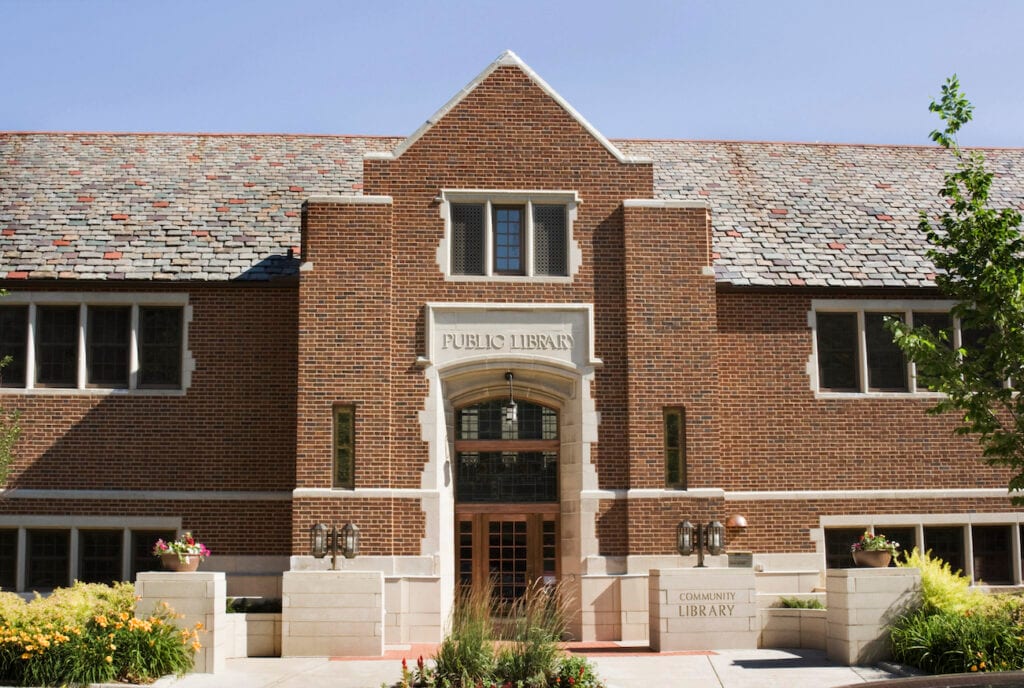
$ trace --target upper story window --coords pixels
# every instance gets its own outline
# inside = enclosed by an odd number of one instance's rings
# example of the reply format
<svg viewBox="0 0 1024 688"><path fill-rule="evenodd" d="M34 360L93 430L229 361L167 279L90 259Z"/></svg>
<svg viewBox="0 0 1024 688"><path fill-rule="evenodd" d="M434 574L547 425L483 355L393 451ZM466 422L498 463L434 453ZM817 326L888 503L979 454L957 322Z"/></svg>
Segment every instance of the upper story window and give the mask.
<svg viewBox="0 0 1024 688"><path fill-rule="evenodd" d="M815 390L826 393L906 393L929 392L928 388L918 384L914 367L904 356L884 324L886 316L896 317L915 326L927 325L934 331L945 331L951 345L957 347L967 343L970 333L963 333L948 311L955 305L948 301L869 301L815 300L812 305L811 325L814 331L814 364L811 368Z"/></svg>
<svg viewBox="0 0 1024 688"><path fill-rule="evenodd" d="M0 357L9 357L9 363L0 370L0 386L7 389L112 390L182 390L189 385L190 360L185 345L187 339L186 324L187 294L133 294L34 292L14 292L0 299Z"/></svg>
<svg viewBox="0 0 1024 688"><path fill-rule="evenodd" d="M579 201L576 192L548 191L445 191L441 194L441 210L445 223L445 243L439 260L448 279L468 281L481 280L522 280L551 281L568 280L579 265L579 251L572 238L572 227Z"/></svg>

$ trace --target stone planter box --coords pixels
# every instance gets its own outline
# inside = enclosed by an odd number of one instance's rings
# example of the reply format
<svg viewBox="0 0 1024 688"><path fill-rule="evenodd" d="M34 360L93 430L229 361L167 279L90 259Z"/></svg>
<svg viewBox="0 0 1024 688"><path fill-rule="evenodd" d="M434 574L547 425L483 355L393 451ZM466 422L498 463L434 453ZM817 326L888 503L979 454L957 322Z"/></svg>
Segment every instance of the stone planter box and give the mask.
<svg viewBox="0 0 1024 688"><path fill-rule="evenodd" d="M826 650L827 609L763 608L761 612L762 629L760 647L778 649L784 648Z"/></svg>
<svg viewBox="0 0 1024 688"><path fill-rule="evenodd" d="M281 657L281 613L234 613L225 615L226 622L226 650L228 658L263 657Z"/></svg>

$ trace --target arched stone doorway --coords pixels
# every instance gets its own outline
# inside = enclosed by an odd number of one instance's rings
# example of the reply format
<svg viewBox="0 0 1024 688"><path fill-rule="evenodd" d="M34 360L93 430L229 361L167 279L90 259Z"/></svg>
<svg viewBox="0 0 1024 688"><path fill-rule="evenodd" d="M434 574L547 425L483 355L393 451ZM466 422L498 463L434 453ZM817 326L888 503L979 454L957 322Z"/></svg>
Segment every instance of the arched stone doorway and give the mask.
<svg viewBox="0 0 1024 688"><path fill-rule="evenodd" d="M519 598L533 583L553 584L558 580L559 560L559 418L557 409L529 401L519 401L517 418L513 421L505 417L505 399L493 399L464 406L455 410L454 445L454 471L456 558L457 581L459 585L476 587L491 583L496 600L507 603Z"/></svg>

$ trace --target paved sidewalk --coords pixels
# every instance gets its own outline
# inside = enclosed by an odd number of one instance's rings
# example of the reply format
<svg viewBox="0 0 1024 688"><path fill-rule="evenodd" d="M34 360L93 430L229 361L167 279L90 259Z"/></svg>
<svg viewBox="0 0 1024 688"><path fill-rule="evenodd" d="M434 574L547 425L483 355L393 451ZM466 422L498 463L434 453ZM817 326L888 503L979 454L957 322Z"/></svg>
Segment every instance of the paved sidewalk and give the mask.
<svg viewBox="0 0 1024 688"><path fill-rule="evenodd" d="M812 650L727 650L685 653L650 653L627 647L619 649L582 650L596 665L598 675L602 677L610 688L651 688L655 686L675 686L719 688L824 688L889 678L890 674L881 669L841 666L828 661L823 652ZM191 674L181 679L165 677L154 685L165 688L379 688L382 684L391 685L400 678L400 662L403 652L392 650L385 659L276 658L227 659L226 671L218 674ZM409 648L407 656L410 667L414 666L418 648Z"/></svg>

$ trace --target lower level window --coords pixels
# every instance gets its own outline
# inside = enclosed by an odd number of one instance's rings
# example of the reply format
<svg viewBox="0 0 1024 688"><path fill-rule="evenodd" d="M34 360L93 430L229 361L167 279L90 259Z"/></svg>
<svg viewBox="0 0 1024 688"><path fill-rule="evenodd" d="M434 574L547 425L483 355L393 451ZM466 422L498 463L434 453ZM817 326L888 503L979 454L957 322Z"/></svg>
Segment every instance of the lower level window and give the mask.
<svg viewBox="0 0 1024 688"><path fill-rule="evenodd" d="M1011 530L1009 526L1001 525L973 525L972 530L972 542L974 577L976 582L983 582L990 585L1012 585L1013 581Z"/></svg>
<svg viewBox="0 0 1024 688"><path fill-rule="evenodd" d="M78 580L89 583L109 583L122 579L123 530L80 530L78 548L79 555Z"/></svg>
<svg viewBox="0 0 1024 688"><path fill-rule="evenodd" d="M28 530L27 535L26 551L27 555L26 588L30 590L47 591L59 587L69 586L70 580L70 530Z"/></svg>

